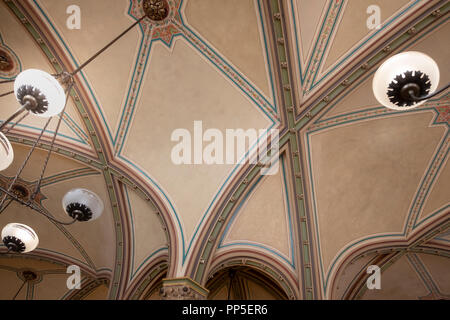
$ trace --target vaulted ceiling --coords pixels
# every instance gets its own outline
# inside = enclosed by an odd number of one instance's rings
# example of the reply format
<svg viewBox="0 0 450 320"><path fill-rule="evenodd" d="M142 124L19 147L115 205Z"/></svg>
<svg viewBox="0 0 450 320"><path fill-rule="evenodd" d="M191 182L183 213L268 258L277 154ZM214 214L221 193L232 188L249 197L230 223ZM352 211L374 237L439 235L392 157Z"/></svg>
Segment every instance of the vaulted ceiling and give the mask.
<svg viewBox="0 0 450 320"><path fill-rule="evenodd" d="M256 270L271 278L290 299L448 298L450 294L449 264L450 168L448 164L450 109L447 92L410 111L397 112L381 106L372 94L372 76L382 61L398 52L415 50L431 55L441 70L440 86L449 82L449 1L397 0L169 0L170 16L161 23L146 19L77 75L42 189L41 206L58 219L65 219L60 200L70 188L81 187L95 191L105 203L105 212L98 221L61 226L19 205L13 205L0 215L0 228L12 221L28 224L40 235L39 247L28 255L0 255L0 282L12 290L2 290L0 298L10 299L22 282L24 269L35 270L41 280L29 285L19 298L40 299L124 299L141 297L147 285L165 273L168 278L189 277L203 285L226 268L237 265ZM19 72L33 67L51 73L74 70L144 14L141 0L4 0L0 2L0 49L11 58L13 69L0 71L0 80L13 79ZM171 160L173 131L182 128L194 133L194 121L202 121L203 132L212 127L225 133L227 129L280 130L280 150L277 174L263 176L257 164L205 164L177 165ZM14 176L45 122L30 116L7 134L16 152L13 164L0 174L0 184L5 185ZM56 120L49 127L19 182L31 189L38 176L56 126ZM79 265L83 271L83 291L75 293L66 289L67 265ZM367 265L381 266L383 291L370 291L365 287ZM7 119L19 106L12 94L0 99L0 119ZM69 5L77 5L81 10L81 29L68 29ZM372 5L380 7L381 27L369 30L367 8ZM10 84L0 84L0 94L12 90ZM265 139L265 133L249 142L249 146Z"/></svg>

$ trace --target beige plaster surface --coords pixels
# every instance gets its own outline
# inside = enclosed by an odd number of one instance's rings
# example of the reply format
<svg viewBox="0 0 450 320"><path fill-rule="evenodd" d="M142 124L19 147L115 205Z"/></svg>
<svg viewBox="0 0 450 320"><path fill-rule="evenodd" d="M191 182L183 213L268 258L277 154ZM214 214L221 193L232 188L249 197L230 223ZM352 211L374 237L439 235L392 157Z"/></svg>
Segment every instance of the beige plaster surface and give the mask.
<svg viewBox="0 0 450 320"><path fill-rule="evenodd" d="M368 265L371 260L375 258L376 254L368 254L363 257L358 258L349 262L339 274L338 277L334 283L331 299L342 299L342 297L351 283L360 272L365 269L366 265Z"/></svg>
<svg viewBox="0 0 450 320"><path fill-rule="evenodd" d="M443 25L434 30L429 34L418 40L418 42L406 48L402 51L418 51L427 54L435 60L439 67L440 71L440 83L439 88L445 83L450 82L450 75L443 70L449 70L450 66L448 59L450 51L450 47L446 41L441 41L442 38L447 36L450 32L450 23L445 23ZM362 82L357 88L347 95L328 112L325 118L347 113L361 110L372 107L378 107L380 106L379 102L375 99L372 88L373 79L373 75L370 75L367 79Z"/></svg>
<svg viewBox="0 0 450 320"><path fill-rule="evenodd" d="M408 300L416 300L420 297L426 296L429 292L412 267L406 257L402 257L384 272L381 275L381 290L366 290L362 298L364 300L391 300L395 299Z"/></svg>
<svg viewBox="0 0 450 320"><path fill-rule="evenodd" d="M2 227L9 223L19 223L27 225L33 229L37 234L39 239L39 243L37 248L52 253L60 253L78 260L86 264L86 261L77 249L63 233L53 224L46 218L38 213L22 206L16 203L12 203L10 206L0 218L0 226ZM61 205L57 212L52 212L56 218L59 218L64 221L71 221L66 216L61 213L62 209Z"/></svg>
<svg viewBox="0 0 450 320"><path fill-rule="evenodd" d="M50 212L58 219L66 221L70 221L64 212L61 204L61 200L67 192L73 188L85 188L93 191L102 199L105 208L101 217L96 220L81 223L76 223L67 227L67 229L77 240L87 253L94 263L96 268L108 268L112 269L114 267L116 242L115 233L115 227L111 205L108 192L102 175L89 176L76 178L71 180L58 183L43 188L42 191L48 198L42 202L44 206ZM51 242L54 236L51 231L47 233L48 238ZM55 246L59 246L56 242Z"/></svg>
<svg viewBox="0 0 450 320"><path fill-rule="evenodd" d="M370 15L366 13L368 6L375 5L379 6L381 15L381 24L385 23L392 16L409 2L411 0L359 0L357 1L346 1L345 9L341 20L339 24L335 35L332 41L331 47L324 64L323 70L326 70L352 48L368 35L376 32L377 30L370 30L367 26L367 20L369 19Z"/></svg>
<svg viewBox="0 0 450 320"><path fill-rule="evenodd" d="M450 167L447 159L442 170L438 176L434 186L432 188L426 200L422 211L419 220L427 217L434 212L439 209L449 205L450 201Z"/></svg>
<svg viewBox="0 0 450 320"><path fill-rule="evenodd" d="M325 271L335 255L347 244L358 239L382 233L401 233L413 198L433 154L444 132L442 127L428 127L434 115L430 111L355 123L320 132L311 136L311 162L315 194L315 203L317 211L322 255Z"/></svg>
<svg viewBox="0 0 450 320"><path fill-rule="evenodd" d="M127 14L130 4L129 0L99 0L91 1L87 0L75 1L81 11L81 29L68 29L66 23L69 16L66 12L67 7L76 3L69 0L38 0L40 4L53 23L79 65L88 59L110 41L135 22L133 18ZM116 128L128 89L134 66L141 37L141 32L139 28L135 28L117 42L86 68L84 72L106 118L107 124L114 133ZM109 14L104 14L105 10Z"/></svg>
<svg viewBox="0 0 450 320"><path fill-rule="evenodd" d="M62 298L66 294L68 290L67 285L67 280L71 274L61 273L63 274L47 274L43 276L42 282L38 283L34 286L33 300L58 300Z"/></svg>
<svg viewBox="0 0 450 320"><path fill-rule="evenodd" d="M446 295L450 294L450 278L449 274L450 266L450 259L446 257L436 256L438 255L422 254L418 254L418 256L431 276L434 282L438 287L441 293Z"/></svg>
<svg viewBox="0 0 450 320"><path fill-rule="evenodd" d="M35 299L60 299L67 290L66 282L69 275L67 274L53 275L47 274L49 275L43 275L43 280L39 283L35 283L33 297ZM18 257L13 259L0 259L0 266L8 266L20 270L31 270L39 273L43 271L47 271L54 270L58 271L65 270L63 266L47 262L34 259ZM0 267L0 281L2 289L0 293L0 300L11 300L23 283L15 271L7 271ZM22 300L26 299L27 288L26 284L17 297L17 300Z"/></svg>
<svg viewBox="0 0 450 320"><path fill-rule="evenodd" d="M3 38L3 42L18 56L22 66L22 71L29 69L37 69L42 70L51 74L55 73L55 71L44 54L35 41L19 22L11 13L4 3L0 3L0 34ZM14 113L20 107L14 95L10 95L0 99L0 119L4 120ZM36 128L38 129L33 131L38 134L48 120L34 116L28 116L22 123L22 124ZM69 100L66 112L80 127L84 129L83 124L75 108L73 101ZM73 131L62 121L60 129L60 133L72 138L79 139ZM1 93L12 91L15 88L13 83L1 85ZM54 131L58 122L54 118L48 128L49 131Z"/></svg>
<svg viewBox="0 0 450 320"><path fill-rule="evenodd" d="M349 94L345 96L342 100L336 103L329 112L327 112L324 118L329 118L334 116L348 113L363 110L367 108L374 107L380 107L380 103L376 99L373 93L372 85L373 81L373 74L365 80Z"/></svg>
<svg viewBox="0 0 450 320"><path fill-rule="evenodd" d="M213 45L224 57L230 61L264 93L267 97L271 96L265 56L265 49L259 20L259 13L256 1L248 0L244 1L240 0L229 0L225 1L221 0L190 0L186 2L185 13L187 19L187 23L192 26L198 31L200 35Z"/></svg>
<svg viewBox="0 0 450 320"><path fill-rule="evenodd" d="M97 287L94 291L87 295L83 300L108 300L108 295L109 289L104 285L100 285L102 286Z"/></svg>
<svg viewBox="0 0 450 320"><path fill-rule="evenodd" d="M299 50L300 50L304 60L303 63L306 63L306 60L310 53L310 51L313 47L316 34L320 28L321 18L326 10L327 0L294 0L295 4L294 8L296 8L295 13L297 21L297 27L300 31L297 31L297 35L299 42Z"/></svg>
<svg viewBox="0 0 450 320"><path fill-rule="evenodd" d="M29 160L29 161L21 173L20 178L28 182L34 182L39 179L48 151L43 149L35 149ZM44 178L53 176L61 173L78 169L87 168L80 163L54 153L51 154L45 173ZM30 150L29 146L14 144L12 145L14 152L14 160L8 168L0 172L0 174L9 177L14 177L26 158Z"/></svg>
<svg viewBox="0 0 450 320"><path fill-rule="evenodd" d="M228 234L224 240L224 244L229 244L235 242L249 241L253 243L262 244L276 249L287 257L290 257L289 231L287 205L285 198L284 185L280 167L278 174L272 176L268 176L260 182L241 209L230 228Z"/></svg>
<svg viewBox="0 0 450 320"><path fill-rule="evenodd" d="M2 290L0 290L0 300L11 300L17 292L23 282L20 279L15 272L8 271L0 268L0 279L2 286ZM26 299L26 288L23 288L17 296L16 300L22 300Z"/></svg>
<svg viewBox="0 0 450 320"><path fill-rule="evenodd" d="M154 179L164 190L173 203L182 222L186 242L190 239L197 224L222 184L230 173L233 166L220 164L206 165L175 165L171 159L172 149L179 143L170 141L173 131L177 129L185 129L190 132L192 139L192 162L194 158L194 121L201 120L203 124L203 132L210 128L220 129L225 139L226 129L262 129L268 127L268 120L251 102L193 49L182 40L176 40L172 53L165 46L156 42L150 60L151 67L147 73L142 96L122 154L135 163ZM204 148L209 143L203 143Z"/></svg>
<svg viewBox="0 0 450 320"><path fill-rule="evenodd" d="M133 273L143 263L146 258L156 250L167 245L167 240L163 230L162 225L155 211L150 207L149 203L141 198L133 191L128 189L129 200L131 207L131 213L133 221L133 225L134 245L133 249L134 255L134 266ZM151 260L145 262L149 263Z"/></svg>

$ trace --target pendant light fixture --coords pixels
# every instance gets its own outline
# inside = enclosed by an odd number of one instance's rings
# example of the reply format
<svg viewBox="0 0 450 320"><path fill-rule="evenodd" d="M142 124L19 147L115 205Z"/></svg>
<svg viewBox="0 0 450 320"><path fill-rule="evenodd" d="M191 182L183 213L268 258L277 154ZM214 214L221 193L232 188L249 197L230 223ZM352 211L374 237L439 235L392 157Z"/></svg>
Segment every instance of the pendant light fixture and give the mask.
<svg viewBox="0 0 450 320"><path fill-rule="evenodd" d="M60 83L52 76L44 71L33 69L28 69L18 75L14 83L14 91L16 98L21 106L35 115L40 117L47 118L57 115L61 112L65 105L66 97L64 90Z"/></svg>
<svg viewBox="0 0 450 320"><path fill-rule="evenodd" d="M9 167L13 160L14 155L12 147L9 141L4 134L0 132L0 171L4 170Z"/></svg>
<svg viewBox="0 0 450 320"><path fill-rule="evenodd" d="M4 244L8 249L10 251L22 253L26 253L34 250L37 246L39 242L39 238L33 229L23 224L15 223L10 223L3 228L1 235Z"/></svg>
<svg viewBox="0 0 450 320"><path fill-rule="evenodd" d="M59 74L53 75L40 70L30 69L23 71L13 80L0 81L0 84L14 82L14 91L3 93L0 98L14 93L19 104L18 110L0 125L0 171L7 169L12 162L14 157L13 149L6 135L13 128L31 114L35 116L48 119L15 176L9 183L7 187L0 186L0 215L4 212L13 201L29 208L43 215L53 222L63 225L70 225L78 221L86 221L98 219L104 210L104 205L101 199L91 191L81 188L70 190L62 199L63 210L72 220L68 222L59 221L45 212L35 200L40 190L42 181L47 167L67 104L68 96L74 84L74 76L121 38L146 18L155 21L166 19L169 9L166 0L158 0L158 5L154 5L155 0L143 0L144 15L123 32L76 69L72 72L65 71ZM42 168L40 176L35 185L33 193L29 196L17 183L19 177L42 137L50 122L54 117L58 118L57 126L52 138L51 144ZM10 223L3 228L1 235L4 246L8 249L7 253L11 252L20 253L26 253L35 249L39 242L37 234L31 227L16 223ZM17 118L19 119L12 123Z"/></svg>
<svg viewBox="0 0 450 320"><path fill-rule="evenodd" d="M440 78L440 73L437 63L430 57L424 53L413 51L398 54L391 57L382 64L374 75L373 84L373 91L375 96L379 103L391 109L404 111L418 107L427 100L441 93L449 87L449 84L436 92Z"/></svg>

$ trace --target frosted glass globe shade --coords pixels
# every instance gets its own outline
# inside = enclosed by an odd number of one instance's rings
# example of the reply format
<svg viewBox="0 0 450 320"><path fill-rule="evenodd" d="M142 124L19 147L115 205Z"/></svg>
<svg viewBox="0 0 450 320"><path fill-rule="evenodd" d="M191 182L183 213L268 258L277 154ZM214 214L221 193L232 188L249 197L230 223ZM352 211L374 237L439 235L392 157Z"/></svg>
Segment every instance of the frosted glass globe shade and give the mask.
<svg viewBox="0 0 450 320"><path fill-rule="evenodd" d="M26 225L17 223L10 223L5 226L2 231L1 236L3 241L6 246L10 243L14 243L19 248L19 252L27 253L33 251L37 247L39 243L39 239L37 235L34 230L30 227Z"/></svg>
<svg viewBox="0 0 450 320"><path fill-rule="evenodd" d="M94 193L86 189L78 188L77 189L73 189L66 193L62 201L63 208L68 215L74 218L73 214L81 214L87 217L86 219L81 221L94 220L100 217L104 209L104 205L101 199Z"/></svg>
<svg viewBox="0 0 450 320"><path fill-rule="evenodd" d="M66 96L63 88L57 80L51 75L43 71L35 69L29 69L20 73L16 78L14 84L14 92L19 103L23 104L23 96L30 95L37 99L42 110L29 110L37 116L46 118L54 116L62 112L66 101Z"/></svg>
<svg viewBox="0 0 450 320"><path fill-rule="evenodd" d="M6 136L2 133L0 131L0 171L4 170L9 167L9 166L12 162L14 157L14 154L13 149L9 141Z"/></svg>
<svg viewBox="0 0 450 320"><path fill-rule="evenodd" d="M379 103L389 108L396 110L408 110L416 107L424 103L425 101L416 102L409 106L402 106L392 101L393 92L392 87L399 83L396 79L399 76L405 79L405 72L413 72L413 77L419 77L419 73L426 75L429 79L426 83L430 84L428 93L424 93L424 95L430 94L437 90L440 77L440 73L437 63L430 57L424 53L413 51L408 52L404 52L393 56L384 62L379 68L375 74L373 81L373 91L375 96ZM420 76L424 80L423 76Z"/></svg>

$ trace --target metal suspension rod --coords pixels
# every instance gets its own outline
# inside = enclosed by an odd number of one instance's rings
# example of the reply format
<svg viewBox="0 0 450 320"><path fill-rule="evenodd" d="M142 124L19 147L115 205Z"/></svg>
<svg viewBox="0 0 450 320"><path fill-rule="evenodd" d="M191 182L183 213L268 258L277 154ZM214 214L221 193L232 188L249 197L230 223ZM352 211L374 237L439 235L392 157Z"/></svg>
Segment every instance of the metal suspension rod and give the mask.
<svg viewBox="0 0 450 320"><path fill-rule="evenodd" d="M14 199L15 198L11 198L9 202L7 204L0 208L0 214L1 214L7 209Z"/></svg>
<svg viewBox="0 0 450 320"><path fill-rule="evenodd" d="M14 93L14 91L10 91L2 94L0 94L0 97L3 97Z"/></svg>
<svg viewBox="0 0 450 320"><path fill-rule="evenodd" d="M14 296L12 300L15 300L18 295L23 288L24 286L27 282L27 280L24 280L23 283L17 292Z"/></svg>
<svg viewBox="0 0 450 320"><path fill-rule="evenodd" d="M137 25L147 16L143 16L118 36L101 49L85 62L70 74L73 76L79 72L91 62L94 60L102 53L121 38Z"/></svg>
<svg viewBox="0 0 450 320"><path fill-rule="evenodd" d="M47 154L41 174L36 186L35 190L32 196L31 195L31 200L33 201L37 195L40 189L43 177L45 173L53 148L56 138L57 135L59 131L63 116L65 111L68 104L68 98L73 86L73 82L72 82L67 89L66 94L66 100L65 105L62 111L59 115L59 118L56 129L53 136L49 150Z"/></svg>
<svg viewBox="0 0 450 320"><path fill-rule="evenodd" d="M442 88L436 91L431 94L425 96L419 97L418 97L415 95L413 90L409 90L408 92L413 101L417 101L417 102L429 99L441 93L450 87L450 83L448 84Z"/></svg>
<svg viewBox="0 0 450 320"><path fill-rule="evenodd" d="M0 131L2 131L7 124L13 120L18 116L23 113L30 104L30 103L28 100L22 107L11 116L5 121L4 121L0 127Z"/></svg>
<svg viewBox="0 0 450 320"><path fill-rule="evenodd" d="M232 287L233 281L235 277L236 272L234 270L230 270L229 273L230 283L228 289L227 296L227 300L230 300L231 296L231 291L233 287L233 285Z"/></svg>
<svg viewBox="0 0 450 320"><path fill-rule="evenodd" d="M52 118L51 116L46 123L40 134L38 138L33 145L28 154L25 160L16 175L11 183L8 188L8 192L10 192L12 187L15 183L22 172L23 170L30 158L37 145L41 139ZM2 207L7 196L7 194L6 193L0 203L0 207Z"/></svg>
<svg viewBox="0 0 450 320"><path fill-rule="evenodd" d="M60 221L56 219L49 215L39 208L37 208L33 205L31 205L30 208L44 216L50 220L58 224L65 225L71 225L78 221L77 220L76 217L71 221L67 222Z"/></svg>
<svg viewBox="0 0 450 320"><path fill-rule="evenodd" d="M19 198L13 193L12 192L7 190L2 187L0 187L0 191L11 197L15 201L16 201L22 205L27 207L43 215L49 219L59 224L66 225L70 225L76 222L76 216L73 221L65 222L60 221L52 217L46 213L40 208L38 207L30 201L25 201Z"/></svg>
<svg viewBox="0 0 450 320"><path fill-rule="evenodd" d="M30 113L30 111L29 111L25 114L18 120L14 123L6 130L4 134L6 135L7 134L17 125L23 121Z"/></svg>

